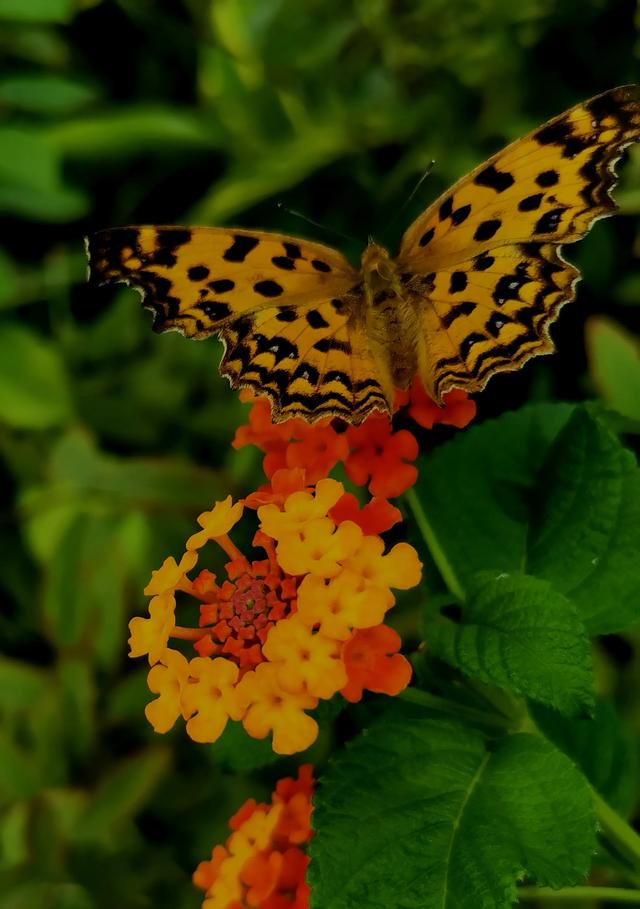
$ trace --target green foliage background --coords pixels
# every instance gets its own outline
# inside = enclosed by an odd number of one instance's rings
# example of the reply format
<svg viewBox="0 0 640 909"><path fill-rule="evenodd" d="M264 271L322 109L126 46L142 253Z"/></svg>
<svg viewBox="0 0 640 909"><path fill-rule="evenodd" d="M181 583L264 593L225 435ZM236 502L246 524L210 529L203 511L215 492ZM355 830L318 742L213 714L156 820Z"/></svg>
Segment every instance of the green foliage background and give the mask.
<svg viewBox="0 0 640 909"><path fill-rule="evenodd" d="M188 881L192 869L225 834L227 818L248 795L261 798L296 761L262 767L264 752L228 738L224 750L192 745L180 731L159 739L143 719L145 667L126 660L127 618L141 609L147 575L168 554L179 554L196 515L215 498L246 492L260 480L256 453L230 450L230 439L246 413L217 374L217 342L189 343L177 335L154 336L133 292L84 286L83 235L97 228L129 223L231 224L286 231L337 244L356 259L369 233L394 247L410 219L450 183L493 151L579 100L638 77L640 13L627 0L150 0L0 0L0 447L2 479L0 661L0 908L196 907L200 900ZM640 424L640 367L636 340L640 295L636 213L640 212L640 154L630 153L616 196L625 216L600 223L570 256L584 271L578 302L565 310L554 332L559 354L494 381L479 400L479 420L533 402L598 398L612 425L632 439ZM640 732L639 701L628 695L640 676L637 634L603 637L595 650L598 693L614 696L635 738ZM340 240L299 222L275 205L277 200L356 240ZM407 640L418 635L417 611L408 603L398 620ZM401 215L403 201L432 158L436 168ZM341 735L326 730L311 757L321 762ZM433 432L425 442L434 448L448 433Z"/></svg>

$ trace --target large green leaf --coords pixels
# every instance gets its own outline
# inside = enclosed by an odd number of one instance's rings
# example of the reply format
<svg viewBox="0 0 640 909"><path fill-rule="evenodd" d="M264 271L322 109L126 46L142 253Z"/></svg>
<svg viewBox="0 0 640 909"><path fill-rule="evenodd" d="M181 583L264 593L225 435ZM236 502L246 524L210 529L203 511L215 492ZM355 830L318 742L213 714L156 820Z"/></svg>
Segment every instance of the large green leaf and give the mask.
<svg viewBox="0 0 640 909"><path fill-rule="evenodd" d="M583 410L560 404L528 407L471 429L423 459L418 483L411 499L416 519L446 574L452 591L464 596L473 575L480 571L523 572L549 580L553 586L576 604L587 630L592 633L621 630L640 618L640 559L640 474L630 453L622 447L616 437Z"/></svg>
<svg viewBox="0 0 640 909"><path fill-rule="evenodd" d="M458 622L442 618L427 627L427 642L435 654L472 677L529 697L569 714L584 714L593 704L593 688L590 647L576 607L547 582L526 575L502 573L496 576L488 574L479 575L472 583Z"/></svg>
<svg viewBox="0 0 640 909"><path fill-rule="evenodd" d="M387 909L391 906L407 909L508 909L515 897L515 882L526 873L539 883L556 887L575 884L585 876L595 845L596 816L587 783L568 758L538 735L519 734L488 743L481 735L455 723L422 719L417 713L392 720L386 716L337 758L324 777L316 797L313 823L316 833L311 844L311 905L320 909Z"/></svg>
<svg viewBox="0 0 640 909"><path fill-rule="evenodd" d="M590 373L599 395L607 406L632 419L640 422L640 346L637 339L614 322L605 318L592 317L587 324L586 339Z"/></svg>

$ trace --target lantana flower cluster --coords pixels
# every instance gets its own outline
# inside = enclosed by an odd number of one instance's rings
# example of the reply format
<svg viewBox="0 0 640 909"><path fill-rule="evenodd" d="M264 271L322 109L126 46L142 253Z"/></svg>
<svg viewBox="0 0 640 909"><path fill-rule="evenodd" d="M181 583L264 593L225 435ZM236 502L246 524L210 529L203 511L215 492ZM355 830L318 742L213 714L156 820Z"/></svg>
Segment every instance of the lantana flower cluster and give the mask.
<svg viewBox="0 0 640 909"><path fill-rule="evenodd" d="M359 701L364 689L394 695L407 686L411 675L410 663L398 652L402 641L383 620L395 601L391 589L407 589L419 584L422 569L414 547L401 541L387 552L380 534L401 518L397 509L384 501L373 501L361 509L339 481L325 477L309 487L303 469L275 471L269 490L263 490L250 504L257 508L258 525L252 544L263 552L263 558L249 559L234 543L229 534L241 519L246 505L229 497L198 517L201 530L189 538L179 563L168 557L144 590L150 597L149 618L135 617L130 624L131 656L149 656L148 686L158 697L146 706L146 716L157 732L167 732L181 716L193 741L214 742L222 734L229 720L241 722L249 736L262 739L272 732L274 752L288 754L306 749L317 738L318 724L307 712L339 692L349 701ZM228 556L221 579L199 561L210 540ZM176 618L185 596L198 603L198 628L180 626ZM189 658L169 645L170 638L190 642L198 655Z"/></svg>
<svg viewBox="0 0 640 909"><path fill-rule="evenodd" d="M305 872L309 860L304 848L312 836L310 821L312 809L313 779L311 765L301 765L297 779L285 778L278 781L270 804L248 800L230 820L231 834L224 845L215 845L210 860L201 862L193 875L194 884L206 892L202 909L309 909L309 888L305 881Z"/></svg>

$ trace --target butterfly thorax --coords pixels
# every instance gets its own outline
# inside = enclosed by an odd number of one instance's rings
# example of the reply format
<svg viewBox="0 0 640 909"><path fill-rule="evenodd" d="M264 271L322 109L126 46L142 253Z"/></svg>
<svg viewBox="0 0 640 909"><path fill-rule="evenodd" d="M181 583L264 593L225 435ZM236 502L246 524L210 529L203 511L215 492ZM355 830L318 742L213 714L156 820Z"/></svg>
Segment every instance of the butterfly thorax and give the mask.
<svg viewBox="0 0 640 909"><path fill-rule="evenodd" d="M374 242L370 242L363 254L361 259L365 308L366 331L376 355L385 357L395 388L407 389L417 368L417 345L420 331L419 314L411 296L405 292L395 263L385 248Z"/></svg>

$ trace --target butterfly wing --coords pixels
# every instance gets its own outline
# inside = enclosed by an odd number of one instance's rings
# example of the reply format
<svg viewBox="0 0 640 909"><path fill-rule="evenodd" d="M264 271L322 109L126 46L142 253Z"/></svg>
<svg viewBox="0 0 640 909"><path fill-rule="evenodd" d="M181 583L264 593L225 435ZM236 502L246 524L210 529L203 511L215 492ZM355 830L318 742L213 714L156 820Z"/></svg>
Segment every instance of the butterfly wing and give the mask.
<svg viewBox="0 0 640 909"><path fill-rule="evenodd" d="M99 283L124 281L142 292L144 306L153 311L155 331L177 330L190 338L202 338L218 332L226 344L220 370L235 387L248 387L271 398L274 421L298 415L312 421L331 414L358 423L375 408L388 412L393 393L383 362L378 363L370 351L364 327L362 295L354 290L359 275L342 254L323 245L284 236L250 230L168 227L130 227L99 231L88 240L90 282Z"/></svg>
<svg viewBox="0 0 640 909"><path fill-rule="evenodd" d="M572 299L579 272L562 258L560 244L578 241L598 218L613 214L617 210L610 194L616 182L614 165L626 146L640 139L640 86L624 86L604 93L573 108L506 148L454 185L410 226L403 238L397 264L412 295L423 298L424 349L420 357L423 382L438 400L451 386L478 392L494 372L519 368L529 357L553 351L548 329L562 305Z"/></svg>

